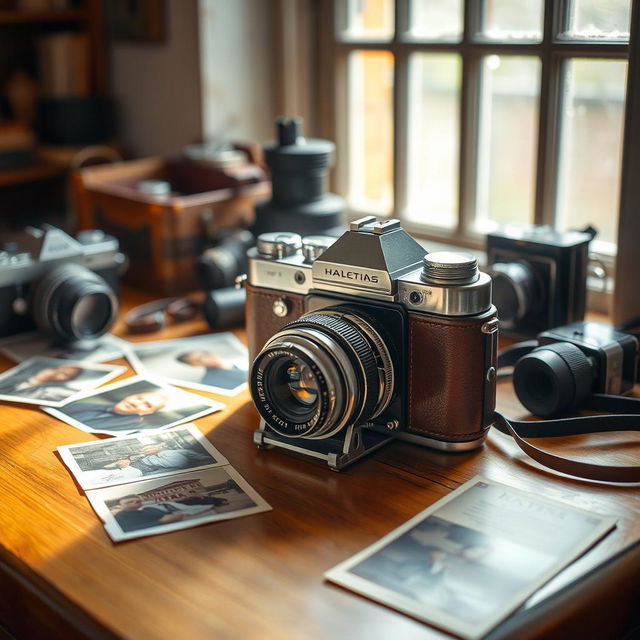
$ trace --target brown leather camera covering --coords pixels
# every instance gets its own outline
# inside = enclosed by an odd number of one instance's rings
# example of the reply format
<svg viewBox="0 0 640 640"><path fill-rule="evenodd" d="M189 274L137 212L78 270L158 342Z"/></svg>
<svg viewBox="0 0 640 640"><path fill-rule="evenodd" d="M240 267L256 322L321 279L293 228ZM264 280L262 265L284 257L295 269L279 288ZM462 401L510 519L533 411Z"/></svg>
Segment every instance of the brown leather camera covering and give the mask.
<svg viewBox="0 0 640 640"><path fill-rule="evenodd" d="M246 282L246 329L249 347L249 355L251 364L266 342L271 337L286 324L300 317L304 312L304 304L305 296L298 294L282 293L267 289L253 287ZM273 311L273 302L280 298L284 299L289 305L289 313L284 317L277 317Z"/></svg>
<svg viewBox="0 0 640 640"><path fill-rule="evenodd" d="M492 391L485 400L486 365L495 366L495 347L491 351L489 363L486 359L485 348L491 348L491 338L480 330L483 324L497 315L493 309L480 316L457 318L448 318L409 313L407 428L408 432L448 441L467 441L481 438L490 425L490 417L495 407L495 384L491 385Z"/></svg>

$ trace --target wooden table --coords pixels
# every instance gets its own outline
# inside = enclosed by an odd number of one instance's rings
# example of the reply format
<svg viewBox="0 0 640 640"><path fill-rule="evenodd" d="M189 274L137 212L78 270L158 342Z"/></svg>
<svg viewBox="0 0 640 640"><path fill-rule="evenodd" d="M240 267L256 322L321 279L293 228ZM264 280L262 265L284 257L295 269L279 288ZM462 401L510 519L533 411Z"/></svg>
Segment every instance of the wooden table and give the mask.
<svg viewBox="0 0 640 640"><path fill-rule="evenodd" d="M0 409L0 624L19 638L55 637L200 638L443 638L446 634L323 581L323 572L381 537L476 474L617 518L618 528L572 568L576 576L640 538L640 492L637 486L617 486L580 481L543 470L526 458L507 437L495 431L481 450L462 454L445 454L405 443L394 443L337 474L321 464L277 450L258 451L251 442L258 418L246 392L234 398L219 398L228 405L224 411L195 421L201 430L256 490L274 507L271 512L117 544L111 542L88 502L54 452L57 446L96 439L34 408L5 404ZM496 632L495 637L615 637L633 622L633 600L640 588L637 552L606 571L602 571L573 591L513 619L511 625ZM583 436L569 441L541 442L549 448L599 461L634 463L640 454L638 438L618 434ZM499 385L499 406L510 416L524 415L507 381ZM207 332L202 321L167 328L153 340ZM129 305L145 300L143 295L130 291L124 296ZM571 577L569 571L547 588L552 593ZM0 358L0 369L11 367L10 360ZM125 335L120 323L115 332Z"/></svg>

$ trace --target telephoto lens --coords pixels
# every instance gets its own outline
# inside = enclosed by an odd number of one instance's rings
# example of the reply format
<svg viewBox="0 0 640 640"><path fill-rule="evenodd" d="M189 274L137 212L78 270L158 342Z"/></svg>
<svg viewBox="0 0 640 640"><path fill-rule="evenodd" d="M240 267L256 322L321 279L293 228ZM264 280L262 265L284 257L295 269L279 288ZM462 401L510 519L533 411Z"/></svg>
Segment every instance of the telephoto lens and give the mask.
<svg viewBox="0 0 640 640"><path fill-rule="evenodd" d="M107 332L115 321L119 308L117 297L110 285L98 274L78 264L69 263L54 268L34 284L31 294L31 303L32 315L37 326L44 332L55 335L67 342L95 339Z"/></svg>

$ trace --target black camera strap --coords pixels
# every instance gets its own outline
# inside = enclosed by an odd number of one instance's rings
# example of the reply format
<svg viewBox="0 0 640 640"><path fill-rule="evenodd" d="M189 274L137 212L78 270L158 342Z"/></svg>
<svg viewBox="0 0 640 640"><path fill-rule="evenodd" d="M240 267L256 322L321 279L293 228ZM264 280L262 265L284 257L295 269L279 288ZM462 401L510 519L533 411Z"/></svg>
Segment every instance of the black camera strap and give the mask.
<svg viewBox="0 0 640 640"><path fill-rule="evenodd" d="M521 449L530 457L546 467L566 474L587 479L609 482L640 482L640 466L613 466L583 462L562 457L539 448L530 443L525 438L553 437L617 431L640 431L640 415L629 414L605 415L534 421L518 421L509 419L496 411L494 426L501 432L511 436ZM607 396L595 394L598 400L608 399L621 400L616 396ZM629 398L623 398L637 403L634 409L640 413L640 400Z"/></svg>

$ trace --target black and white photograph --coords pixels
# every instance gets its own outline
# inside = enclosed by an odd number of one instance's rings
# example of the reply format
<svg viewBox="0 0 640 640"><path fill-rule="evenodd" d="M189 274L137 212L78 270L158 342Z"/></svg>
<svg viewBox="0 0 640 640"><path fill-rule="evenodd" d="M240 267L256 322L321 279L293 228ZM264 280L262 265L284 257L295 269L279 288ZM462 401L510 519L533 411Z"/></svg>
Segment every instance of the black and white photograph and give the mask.
<svg viewBox="0 0 640 640"><path fill-rule="evenodd" d="M477 638L483 636L565 566L578 557L616 525L614 519L591 513L479 478L474 478L374 544L326 573L328 579L421 620L466 638Z"/></svg>
<svg viewBox="0 0 640 640"><path fill-rule="evenodd" d="M0 352L17 363L35 356L40 356L86 362L92 362L101 363L120 358L124 355L124 349L125 341L111 334L105 335L94 341L78 342L71 345L61 343L57 338L37 332L29 332L0 339Z"/></svg>
<svg viewBox="0 0 640 640"><path fill-rule="evenodd" d="M98 489L87 492L87 496L95 511L103 521L108 534L115 541L165 533L202 524L264 512L272 509L243 478L230 466L180 474L174 477L136 482L121 486Z"/></svg>
<svg viewBox="0 0 640 640"><path fill-rule="evenodd" d="M78 361L41 357L33 357L0 374L0 400L45 406L58 407L87 390L94 389L126 371L126 367L94 364Z"/></svg>
<svg viewBox="0 0 640 640"><path fill-rule="evenodd" d="M163 383L137 376L102 388L97 392L80 396L58 408L42 408L47 412L63 421L89 433L102 433L110 435L122 435L174 426L222 409L225 405L202 396L184 391Z"/></svg>
<svg viewBox="0 0 640 640"><path fill-rule="evenodd" d="M138 373L161 377L172 384L219 393L225 395L235 395L246 387L248 371L248 353L246 348L231 332L225 332L182 339L131 344L127 356L131 363Z"/></svg>
<svg viewBox="0 0 640 640"><path fill-rule="evenodd" d="M162 431L146 432L139 435L113 438L86 443L58 447L57 451L82 488L86 490L199 469L205 467L224 466L229 462L200 432L194 424L186 424Z"/></svg>

